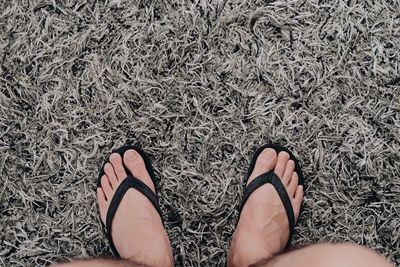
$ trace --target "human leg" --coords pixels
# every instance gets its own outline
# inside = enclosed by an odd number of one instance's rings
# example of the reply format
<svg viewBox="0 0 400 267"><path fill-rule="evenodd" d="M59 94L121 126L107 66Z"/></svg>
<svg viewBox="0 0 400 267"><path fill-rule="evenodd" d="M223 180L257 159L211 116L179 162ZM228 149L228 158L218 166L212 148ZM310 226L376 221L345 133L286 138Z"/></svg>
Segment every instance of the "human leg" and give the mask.
<svg viewBox="0 0 400 267"><path fill-rule="evenodd" d="M276 190L271 184L264 184L252 193L248 199L241 212L240 218L232 240L231 247L228 254L228 265L233 266L247 266L264 258L268 255L271 257L282 250L285 246L289 237L289 222L285 210ZM281 151L278 155L275 150L271 148L266 148L258 157L253 172L248 179L247 186L259 175L273 170L280 179L286 190L290 198L296 220L297 220L303 198L303 187L298 185L298 181L299 177L295 171L295 162L289 158L289 154Z"/></svg>
<svg viewBox="0 0 400 267"><path fill-rule="evenodd" d="M173 262L172 251L169 240L164 228L159 214L146 196L134 188L130 188L125 194L116 211L112 224L112 239L118 252L123 260L101 259L87 260L70 263L73 266L104 266L173 266ZM111 201L120 184L126 179L132 179L127 174L124 165L132 175L141 181L155 193L155 187L151 178L146 168L144 160L138 152L133 149L124 152L123 159L119 153L112 153L109 158L109 163L105 164L104 169L104 174L101 178L101 186L97 190L97 196L101 220L106 223L107 212L110 206Z"/></svg>
<svg viewBox="0 0 400 267"><path fill-rule="evenodd" d="M99 258L95 259L89 259L74 261L69 263L65 263L53 265L50 267L145 267L150 266L145 264L132 260L114 259Z"/></svg>
<svg viewBox="0 0 400 267"><path fill-rule="evenodd" d="M324 267L395 267L388 260L374 251L365 247L359 246L352 244L320 244L316 245L312 245L279 254L271 258L269 256L249 266L256 267L260 266L271 267L281 267L292 266L294 265L298 267L314 267L312 266Z"/></svg>
<svg viewBox="0 0 400 267"><path fill-rule="evenodd" d="M242 209L240 218L234 234L228 256L228 266L265 266L270 267L293 266L360 266L392 266L387 260L373 251L366 248L349 244L320 244L293 250L283 253L289 237L289 229L288 218L281 200L272 184L264 184L253 192ZM295 218L297 221L304 192L302 186L298 185L299 179L289 155L285 152L276 153L273 149L267 147L258 157L253 172L249 177L247 185L260 174L273 170L280 179L290 198Z"/></svg>

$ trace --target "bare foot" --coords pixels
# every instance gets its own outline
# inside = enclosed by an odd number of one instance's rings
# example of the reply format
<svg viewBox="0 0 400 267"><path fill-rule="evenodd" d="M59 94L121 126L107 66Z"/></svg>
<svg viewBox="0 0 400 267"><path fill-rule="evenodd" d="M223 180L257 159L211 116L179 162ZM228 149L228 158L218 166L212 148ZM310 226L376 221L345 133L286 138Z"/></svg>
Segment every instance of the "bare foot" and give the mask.
<svg viewBox="0 0 400 267"><path fill-rule="evenodd" d="M149 200L141 193L135 189L131 188L125 194L117 210L112 223L112 238L116 248L120 255L124 259L129 259L139 264L154 266L173 266L173 260L170 242L164 228L160 217L156 210ZM137 151L132 149L125 152L123 160L118 153L111 154L109 158L110 163L107 163L104 167L105 174L101 179L101 188L97 188L97 195L101 219L105 224L108 207L117 188L124 179L128 179L123 164L128 168L132 175L139 179L155 192L154 185L151 178L148 173L143 159Z"/></svg>
<svg viewBox="0 0 400 267"><path fill-rule="evenodd" d="M242 209L239 221L233 237L227 263L231 266L247 266L269 257L283 250L287 243L289 236L289 223L285 209L279 196L274 187L270 184L265 184L253 192ZM291 201L296 221L298 219L300 208L303 198L303 187L298 184L298 174L294 172L295 166L294 161L289 159L289 154L286 152L281 152L277 156L276 150L267 147L258 157L253 172L248 180L247 185L256 177L266 172L273 170L281 180L287 191Z"/></svg>

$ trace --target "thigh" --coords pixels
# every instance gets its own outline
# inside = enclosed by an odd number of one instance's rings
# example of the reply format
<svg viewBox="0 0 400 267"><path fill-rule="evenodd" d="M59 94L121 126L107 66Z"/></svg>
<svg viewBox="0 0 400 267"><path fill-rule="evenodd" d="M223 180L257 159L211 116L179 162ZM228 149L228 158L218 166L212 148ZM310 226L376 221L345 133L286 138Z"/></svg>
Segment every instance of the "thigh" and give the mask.
<svg viewBox="0 0 400 267"><path fill-rule="evenodd" d="M49 266L51 267L133 267L146 266L132 261L116 259L103 259L99 258L97 259L90 259L74 261L69 263L65 263L53 265Z"/></svg>
<svg viewBox="0 0 400 267"><path fill-rule="evenodd" d="M270 259L266 259L251 266L282 267L290 266L303 267L311 267L315 266L322 267L374 267L378 266L387 267L395 267L388 260L374 251L373 250L351 244L319 244L296 249L276 256Z"/></svg>

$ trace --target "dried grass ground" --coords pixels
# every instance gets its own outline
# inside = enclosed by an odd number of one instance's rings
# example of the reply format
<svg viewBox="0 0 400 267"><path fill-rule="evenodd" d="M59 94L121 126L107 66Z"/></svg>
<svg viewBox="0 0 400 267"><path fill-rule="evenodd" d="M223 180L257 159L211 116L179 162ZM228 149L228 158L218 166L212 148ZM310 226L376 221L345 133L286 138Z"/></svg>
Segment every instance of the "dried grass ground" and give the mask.
<svg viewBox="0 0 400 267"><path fill-rule="evenodd" d="M0 266L41 266L73 258L106 255L110 252L100 226L94 192L98 168L111 149L128 142L139 142L151 155L161 180L161 201L178 266L223 266L238 214L235 209L241 196L243 179L250 156L256 147L270 141L281 143L293 149L302 160L308 184L305 205L295 237L295 244L309 244L317 242L351 242L372 247L400 265L400 4L399 0L333 1L302 0L286 1L146 1L101 0L93 1L67 1L7 0L0 3Z"/></svg>

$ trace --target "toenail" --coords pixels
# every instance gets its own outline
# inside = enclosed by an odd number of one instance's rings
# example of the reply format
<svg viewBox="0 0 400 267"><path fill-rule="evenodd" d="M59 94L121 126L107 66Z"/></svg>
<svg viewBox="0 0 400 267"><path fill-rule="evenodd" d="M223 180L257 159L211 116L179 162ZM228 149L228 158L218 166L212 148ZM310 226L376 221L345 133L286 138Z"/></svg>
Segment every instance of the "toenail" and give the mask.
<svg viewBox="0 0 400 267"><path fill-rule="evenodd" d="M124 155L127 160L134 160L136 159L138 155L136 151L134 150L129 150L125 152L125 155Z"/></svg>
<svg viewBox="0 0 400 267"><path fill-rule="evenodd" d="M281 154L281 157L288 158L289 158L289 154L285 151L282 151L278 154Z"/></svg>
<svg viewBox="0 0 400 267"><path fill-rule="evenodd" d="M114 153L110 155L110 160L117 160L119 156L119 154L115 153Z"/></svg>
<svg viewBox="0 0 400 267"><path fill-rule="evenodd" d="M104 170L111 169L109 168L113 166L109 163L106 163L104 167Z"/></svg>
<svg viewBox="0 0 400 267"><path fill-rule="evenodd" d="M271 148L267 148L265 149L264 149L262 154L267 157L275 157L276 153L275 150L274 150Z"/></svg>

